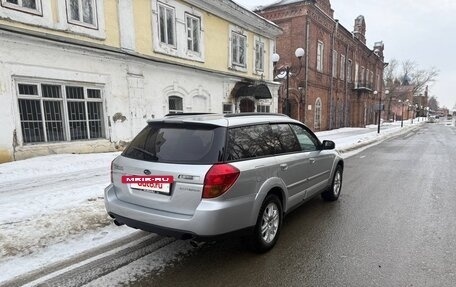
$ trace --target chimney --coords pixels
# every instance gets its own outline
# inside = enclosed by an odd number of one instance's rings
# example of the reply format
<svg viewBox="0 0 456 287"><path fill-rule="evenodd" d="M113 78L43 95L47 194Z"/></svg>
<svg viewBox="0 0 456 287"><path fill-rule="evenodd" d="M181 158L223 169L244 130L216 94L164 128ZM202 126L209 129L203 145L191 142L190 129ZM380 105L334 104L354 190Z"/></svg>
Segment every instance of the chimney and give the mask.
<svg viewBox="0 0 456 287"><path fill-rule="evenodd" d="M379 57L380 57L382 60L384 56L383 54L384 48L384 44L381 40L380 42L376 42L374 45L374 53Z"/></svg>
<svg viewBox="0 0 456 287"><path fill-rule="evenodd" d="M366 26L364 16L360 15L355 20L354 31L353 33L355 38L356 38L362 42L364 44L366 44L366 36L365 38Z"/></svg>

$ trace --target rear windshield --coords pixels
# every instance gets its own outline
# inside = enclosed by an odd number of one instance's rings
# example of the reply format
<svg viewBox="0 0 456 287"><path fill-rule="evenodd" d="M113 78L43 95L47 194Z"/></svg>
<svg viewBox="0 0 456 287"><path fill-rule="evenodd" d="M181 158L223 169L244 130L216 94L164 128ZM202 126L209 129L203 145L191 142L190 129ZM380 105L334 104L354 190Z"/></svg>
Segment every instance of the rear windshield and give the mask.
<svg viewBox="0 0 456 287"><path fill-rule="evenodd" d="M185 124L151 123L139 133L125 150L122 155L134 159L149 161L171 163L208 164L212 164L223 161L223 148L225 140L225 128L211 125L193 124Z"/></svg>

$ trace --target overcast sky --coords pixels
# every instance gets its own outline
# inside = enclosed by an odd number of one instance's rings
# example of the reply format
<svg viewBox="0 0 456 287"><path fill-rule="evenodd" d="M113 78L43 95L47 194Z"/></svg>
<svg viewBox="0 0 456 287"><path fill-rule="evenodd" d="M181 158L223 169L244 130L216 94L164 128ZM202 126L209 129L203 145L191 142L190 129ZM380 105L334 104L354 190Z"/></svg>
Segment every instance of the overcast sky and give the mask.
<svg viewBox="0 0 456 287"><path fill-rule="evenodd" d="M456 88L450 85L456 82L456 26L456 0L355 0L330 0L332 7L335 12L334 17L351 32L353 30L354 20L357 16L361 15L365 16L367 45L372 49L374 42L383 41L385 45L385 62L395 59L401 62L409 59L414 61L422 68L427 69L435 66L440 72L437 81L430 88L430 96L436 96L441 106L445 106L451 109L456 103ZM271 0L233 0L249 9L261 5L266 5L277 1Z"/></svg>

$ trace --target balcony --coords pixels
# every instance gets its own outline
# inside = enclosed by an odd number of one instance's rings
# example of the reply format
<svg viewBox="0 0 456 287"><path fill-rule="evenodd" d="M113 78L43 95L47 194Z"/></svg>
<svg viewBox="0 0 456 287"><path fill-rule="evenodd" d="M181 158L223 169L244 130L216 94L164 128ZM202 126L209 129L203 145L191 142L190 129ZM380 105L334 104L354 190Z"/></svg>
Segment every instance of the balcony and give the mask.
<svg viewBox="0 0 456 287"><path fill-rule="evenodd" d="M354 90L363 91L373 91L373 84L369 82L365 81L358 81L354 83L354 87L353 88Z"/></svg>

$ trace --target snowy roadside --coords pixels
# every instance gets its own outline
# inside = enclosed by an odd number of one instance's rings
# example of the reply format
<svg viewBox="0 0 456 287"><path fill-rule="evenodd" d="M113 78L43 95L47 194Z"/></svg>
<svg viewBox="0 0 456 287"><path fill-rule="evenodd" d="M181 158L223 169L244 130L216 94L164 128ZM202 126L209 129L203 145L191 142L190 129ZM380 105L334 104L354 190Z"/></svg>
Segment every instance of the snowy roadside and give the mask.
<svg viewBox="0 0 456 287"><path fill-rule="evenodd" d="M103 188L109 184L109 163L120 153L116 153L82 154L78 155L68 154L44 156L0 165L0 194L2 199L0 203L0 270L0 285L4 282L52 263L67 259L86 251L117 240L138 231L124 226L120 227L114 226L105 211L103 200ZM317 133L320 139L333 139L340 151L351 151L357 148L378 142L397 134L406 132L414 127L408 122L402 130L397 122L385 127L379 135L375 127L361 128L345 128ZM183 252L181 247L178 252Z"/></svg>

